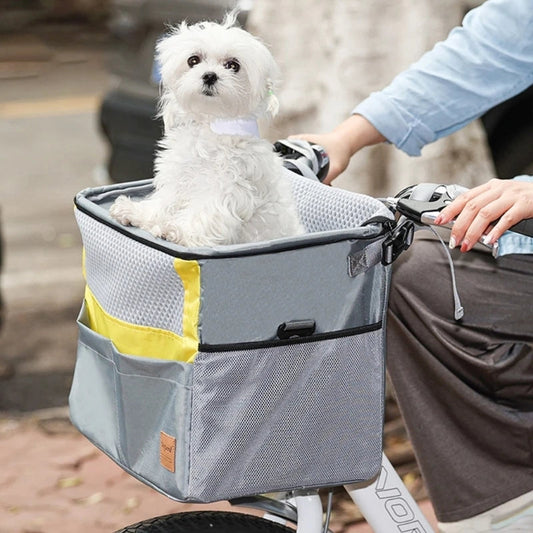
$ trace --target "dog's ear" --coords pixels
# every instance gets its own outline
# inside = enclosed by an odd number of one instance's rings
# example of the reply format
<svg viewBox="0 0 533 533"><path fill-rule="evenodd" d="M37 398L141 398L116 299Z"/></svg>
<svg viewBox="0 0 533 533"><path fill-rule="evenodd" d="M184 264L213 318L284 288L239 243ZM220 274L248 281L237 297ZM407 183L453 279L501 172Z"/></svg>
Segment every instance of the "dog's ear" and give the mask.
<svg viewBox="0 0 533 533"><path fill-rule="evenodd" d="M166 132L176 125L176 119L180 112L180 108L171 89L168 85L168 80L172 78L172 74L179 64L181 59L176 53L176 40L181 39L183 34L189 29L188 22L184 21L176 26L169 26L166 34L156 43L156 60L159 66L160 72L160 96L158 110L158 116L163 119L164 129Z"/></svg>
<svg viewBox="0 0 533 533"><path fill-rule="evenodd" d="M159 105L158 116L162 118L164 127L164 131L167 132L171 129L176 125L176 120L180 113L180 109L175 99L170 91L164 91L161 95Z"/></svg>

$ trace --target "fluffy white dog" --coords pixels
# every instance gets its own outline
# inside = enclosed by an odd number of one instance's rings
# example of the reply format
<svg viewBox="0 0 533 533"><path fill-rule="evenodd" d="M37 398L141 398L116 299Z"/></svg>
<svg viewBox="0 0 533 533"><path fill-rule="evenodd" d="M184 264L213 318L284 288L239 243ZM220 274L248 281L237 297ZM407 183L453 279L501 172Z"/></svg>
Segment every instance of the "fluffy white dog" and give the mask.
<svg viewBox="0 0 533 533"><path fill-rule="evenodd" d="M278 73L277 67L268 49L249 33L235 26L235 14L229 14L221 25L209 21L189 26L184 22L158 43L157 49L162 81L161 112L166 130L155 163L154 192L146 199L135 201L120 195L111 208L111 215L120 222L142 228L156 236L190 247L261 241L303 233L292 198L289 179L283 177L281 159L275 154L270 143L259 138L257 118L273 116L277 110L277 101L273 93L273 85Z"/></svg>

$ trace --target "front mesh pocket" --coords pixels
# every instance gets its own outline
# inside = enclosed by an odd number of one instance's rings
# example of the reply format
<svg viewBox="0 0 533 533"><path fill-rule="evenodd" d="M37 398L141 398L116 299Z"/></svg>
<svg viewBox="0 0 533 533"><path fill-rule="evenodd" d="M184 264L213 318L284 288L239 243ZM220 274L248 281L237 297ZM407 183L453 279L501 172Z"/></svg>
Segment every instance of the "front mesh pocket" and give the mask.
<svg viewBox="0 0 533 533"><path fill-rule="evenodd" d="M191 465L189 493L194 500L211 501L292 488L336 485L370 479L376 475L381 464L384 378L383 357L383 330L333 339L257 349L198 354L194 364L194 374L190 461Z"/></svg>

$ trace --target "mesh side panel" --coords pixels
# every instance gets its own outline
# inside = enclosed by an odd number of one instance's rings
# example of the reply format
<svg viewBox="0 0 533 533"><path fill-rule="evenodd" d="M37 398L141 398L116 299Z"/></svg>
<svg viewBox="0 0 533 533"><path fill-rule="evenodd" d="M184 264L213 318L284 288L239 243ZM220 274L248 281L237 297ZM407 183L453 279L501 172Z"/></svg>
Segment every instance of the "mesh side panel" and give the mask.
<svg viewBox="0 0 533 533"><path fill-rule="evenodd" d="M341 484L370 479L376 474L381 463L383 390L382 332L377 331L353 337L260 350L198 355L195 363L191 447L190 495L203 501L210 501L291 488Z"/></svg>
<svg viewBox="0 0 533 533"><path fill-rule="evenodd" d="M291 176L293 195L298 207L300 218L308 233L358 227L371 217L379 215L391 217L390 211L379 201L371 197L336 188L328 187L309 179L298 176Z"/></svg>
<svg viewBox="0 0 533 533"><path fill-rule="evenodd" d="M173 257L137 242L110 228L77 210L76 215L86 253L86 269L87 283L104 310L115 317L130 323L165 329L181 335L184 291L182 283L173 266Z"/></svg>

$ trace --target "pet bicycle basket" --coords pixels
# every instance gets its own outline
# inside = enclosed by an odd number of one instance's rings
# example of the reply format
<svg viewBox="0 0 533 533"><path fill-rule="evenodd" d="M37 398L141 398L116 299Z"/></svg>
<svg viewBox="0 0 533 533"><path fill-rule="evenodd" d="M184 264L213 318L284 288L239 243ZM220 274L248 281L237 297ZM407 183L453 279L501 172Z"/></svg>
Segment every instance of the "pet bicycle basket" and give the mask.
<svg viewBox="0 0 533 533"><path fill-rule="evenodd" d="M382 263L383 244L390 236L389 211L376 199L323 185L287 172L307 234L261 243L188 249L154 237L137 228L122 226L109 216L109 207L120 193L141 199L153 189L149 180L83 190L75 199L77 220L82 235L86 292L79 320L78 354L70 397L71 419L81 432L130 474L170 497L180 501L208 502L273 491L338 485L371 479L377 475L381 464L384 393L384 315L388 298L389 267Z"/></svg>

